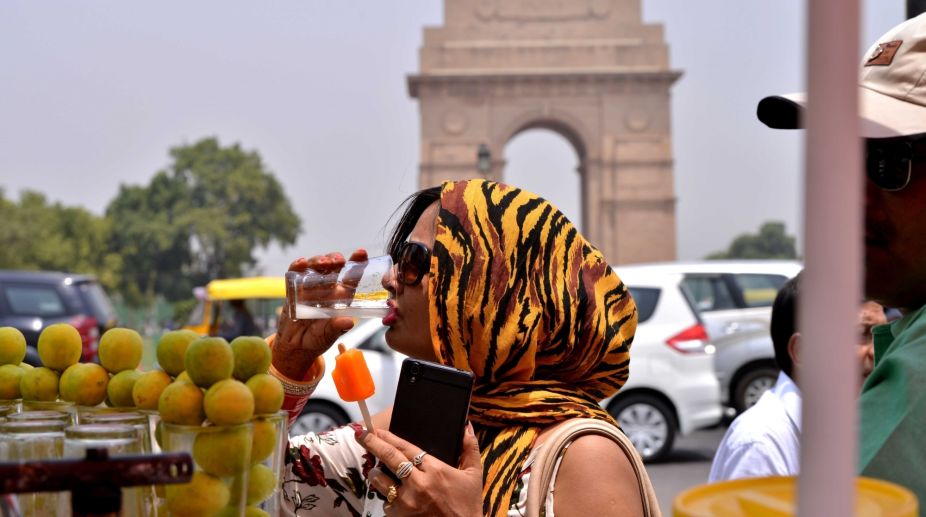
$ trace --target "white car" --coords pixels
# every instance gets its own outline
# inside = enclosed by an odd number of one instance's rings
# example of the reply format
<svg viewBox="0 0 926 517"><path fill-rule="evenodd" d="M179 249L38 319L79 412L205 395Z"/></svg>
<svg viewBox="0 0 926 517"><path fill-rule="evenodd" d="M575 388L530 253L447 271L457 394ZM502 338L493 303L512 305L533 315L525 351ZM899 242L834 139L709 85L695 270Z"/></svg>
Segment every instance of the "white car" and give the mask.
<svg viewBox="0 0 926 517"><path fill-rule="evenodd" d="M645 460L652 460L665 456L670 450L678 433L687 434L693 430L714 425L721 419L720 388L713 369L712 349L702 324L681 291L682 274L669 274L638 267L622 267L615 269L635 298L639 313L639 322L631 351L630 378L617 396L602 401L602 405L617 419ZM346 346L361 349L374 379L376 393L367 403L373 414L392 404L401 363L405 356L389 349L384 340L385 329L378 320L368 320L344 335L342 340ZM293 432L318 431L362 419L357 404L341 402L330 376L326 374L293 427ZM333 369L337 353L334 347L325 354L328 373Z"/></svg>
<svg viewBox="0 0 926 517"><path fill-rule="evenodd" d="M697 311L716 350L714 362L715 372L720 383L722 402L739 413L751 406L776 380L778 373L769 331L772 304L778 291L785 282L799 273L802 268L801 262L789 260L720 260L712 261L642 264L635 267L644 267L650 270L683 275L681 283L686 294Z"/></svg>
<svg viewBox="0 0 926 517"><path fill-rule="evenodd" d="M719 384L714 373L713 352L705 327L683 292L684 274L646 266L622 266L614 269L628 287L637 305L638 325L631 350L630 377L618 394L601 402L615 418L645 460L657 460L670 452L677 434L687 434L694 430L718 424L722 416Z"/></svg>
<svg viewBox="0 0 926 517"><path fill-rule="evenodd" d="M789 260L711 260L709 261L637 264L633 267L644 267L650 270L683 275L682 285L699 313L711 341L730 334L768 329L772 304L778 291L785 282L799 273L803 267L800 262Z"/></svg>

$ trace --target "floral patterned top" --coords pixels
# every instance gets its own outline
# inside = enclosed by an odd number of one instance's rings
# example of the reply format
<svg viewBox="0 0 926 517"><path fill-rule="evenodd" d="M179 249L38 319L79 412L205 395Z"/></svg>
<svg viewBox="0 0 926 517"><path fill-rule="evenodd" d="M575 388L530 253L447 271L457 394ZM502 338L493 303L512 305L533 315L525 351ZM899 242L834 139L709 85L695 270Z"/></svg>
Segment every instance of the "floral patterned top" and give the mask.
<svg viewBox="0 0 926 517"><path fill-rule="evenodd" d="M384 515L383 507L384 497L371 489L368 479L369 471L377 465L377 459L363 448L355 439L355 432L362 427L355 423L328 432L291 437L286 455L286 471L282 487L283 497L283 516L322 516L379 517ZM531 467L537 452L542 449L542 444L532 450L521 471L512 498L512 503L507 513L507 517L523 517L526 513L527 490ZM553 490L548 493L541 516L553 517ZM554 481L562 456L557 459L554 469Z"/></svg>

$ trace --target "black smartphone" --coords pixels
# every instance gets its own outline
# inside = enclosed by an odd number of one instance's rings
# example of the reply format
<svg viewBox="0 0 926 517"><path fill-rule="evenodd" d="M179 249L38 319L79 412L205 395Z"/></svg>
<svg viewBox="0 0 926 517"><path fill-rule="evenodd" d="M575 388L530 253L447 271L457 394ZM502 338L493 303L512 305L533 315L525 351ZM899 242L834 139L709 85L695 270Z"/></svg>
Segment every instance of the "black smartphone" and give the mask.
<svg viewBox="0 0 926 517"><path fill-rule="evenodd" d="M462 440L465 428L473 385L473 373L429 362L408 358L403 361L398 384L389 429L394 434L419 447L434 457L454 467L459 465Z"/></svg>

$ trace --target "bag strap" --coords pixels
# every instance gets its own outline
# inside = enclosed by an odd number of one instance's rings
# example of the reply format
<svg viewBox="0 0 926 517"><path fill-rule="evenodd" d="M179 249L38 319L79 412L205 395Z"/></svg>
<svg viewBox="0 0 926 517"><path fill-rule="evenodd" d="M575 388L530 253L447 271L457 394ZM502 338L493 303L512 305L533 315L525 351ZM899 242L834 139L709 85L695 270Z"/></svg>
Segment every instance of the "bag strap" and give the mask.
<svg viewBox="0 0 926 517"><path fill-rule="evenodd" d="M565 447L581 435L594 434L606 436L618 444L630 461L638 483L645 517L662 517L654 489L646 471L641 458L626 435L614 425L600 420L588 418L571 418L559 424L544 437L544 441L531 467L527 498L527 517L538 517L550 490L556 461Z"/></svg>

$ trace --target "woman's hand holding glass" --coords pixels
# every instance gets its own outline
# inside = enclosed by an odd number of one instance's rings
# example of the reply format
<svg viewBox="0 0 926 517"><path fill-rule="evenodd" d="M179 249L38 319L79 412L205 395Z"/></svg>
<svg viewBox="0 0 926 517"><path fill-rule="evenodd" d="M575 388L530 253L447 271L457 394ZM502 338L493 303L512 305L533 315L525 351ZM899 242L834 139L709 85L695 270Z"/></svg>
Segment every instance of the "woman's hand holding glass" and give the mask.
<svg viewBox="0 0 926 517"><path fill-rule="evenodd" d="M298 380L302 379L317 357L321 355L331 347L340 336L353 327L355 321L349 317L336 317L320 319L295 319L295 294L287 288L287 300L278 323L278 330L272 351L273 355L272 361L275 368L288 377ZM310 269L323 275L330 275L335 280L346 262L344 256L339 252L305 258L299 258L290 265L289 271L304 272ZM324 285L316 286L313 295L321 299L337 299L351 296L352 287L333 281ZM350 262L364 262L369 258L365 249L359 249L350 255Z"/></svg>
<svg viewBox="0 0 926 517"><path fill-rule="evenodd" d="M390 489L394 490L391 502L387 502L384 508L388 516L442 516L465 517L482 516L483 498L482 494L483 472L478 443L470 423L464 434L460 468L455 468L428 454L420 448L385 430L379 428L372 433L364 433L358 437L358 442L394 472L399 472L404 461L417 465L398 483L379 469L373 469L370 473L370 482L377 491L389 497Z"/></svg>

